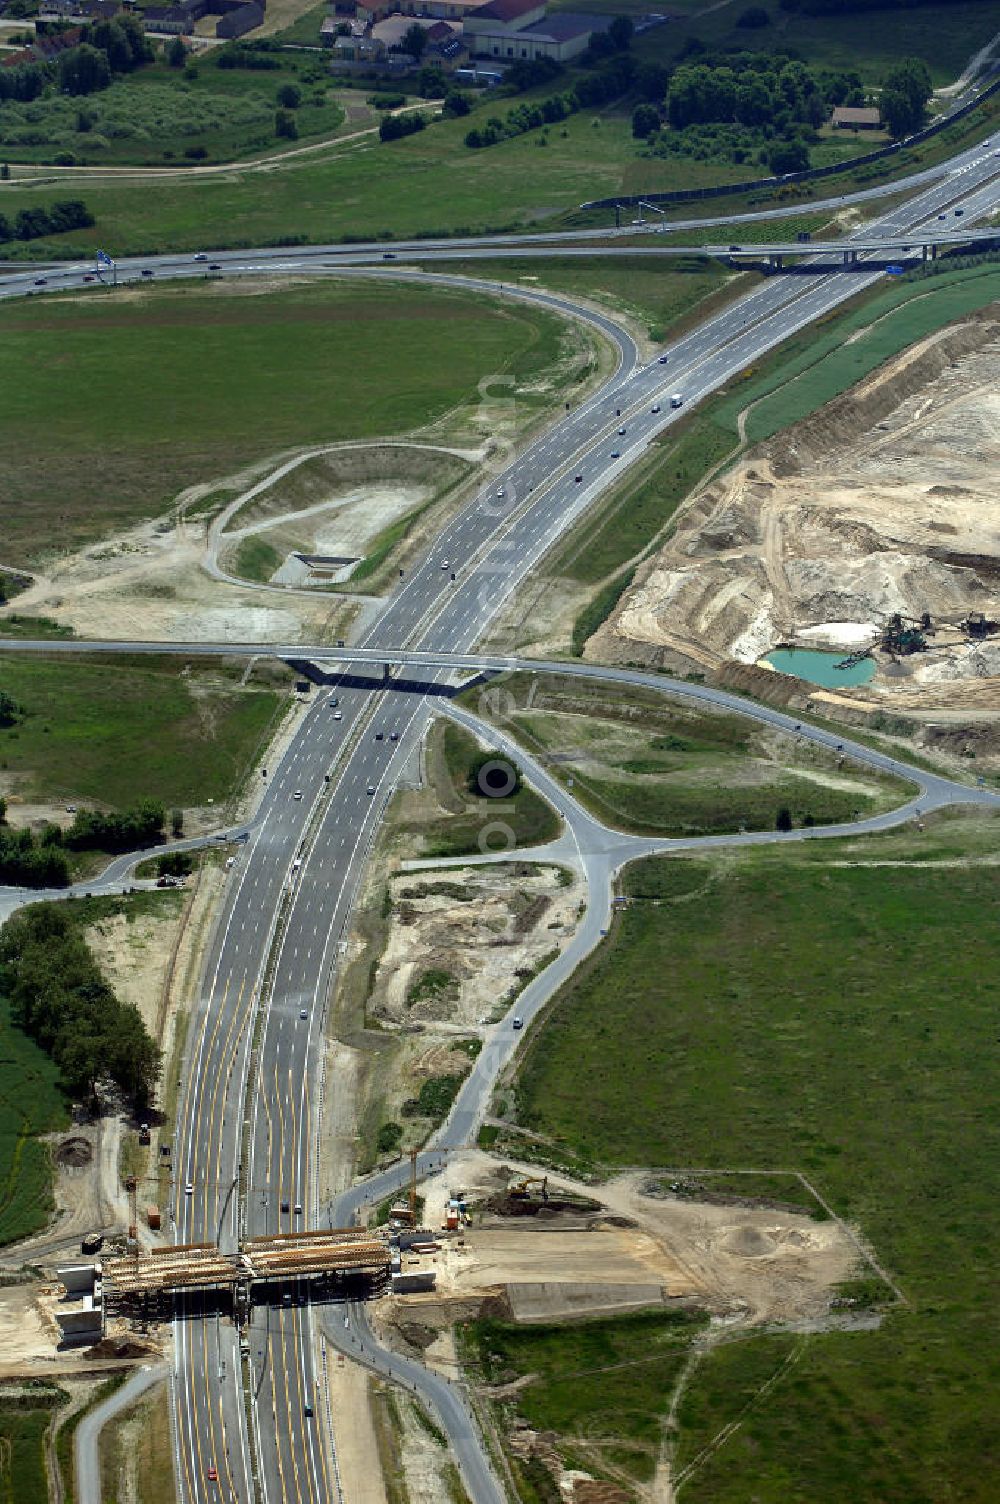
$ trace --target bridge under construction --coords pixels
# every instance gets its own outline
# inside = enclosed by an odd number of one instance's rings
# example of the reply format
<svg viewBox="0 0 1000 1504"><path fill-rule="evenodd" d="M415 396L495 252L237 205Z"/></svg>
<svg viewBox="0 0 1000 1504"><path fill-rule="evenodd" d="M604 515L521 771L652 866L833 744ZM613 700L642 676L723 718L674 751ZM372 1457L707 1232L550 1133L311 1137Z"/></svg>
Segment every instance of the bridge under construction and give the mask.
<svg viewBox="0 0 1000 1504"><path fill-rule="evenodd" d="M322 1276L366 1275L378 1279L389 1274L391 1251L385 1239L359 1228L266 1235L245 1240L236 1253L224 1253L214 1244L173 1245L143 1249L102 1259L99 1268L106 1310L158 1303L161 1298L198 1290L227 1289L247 1299L255 1284L283 1282Z"/></svg>

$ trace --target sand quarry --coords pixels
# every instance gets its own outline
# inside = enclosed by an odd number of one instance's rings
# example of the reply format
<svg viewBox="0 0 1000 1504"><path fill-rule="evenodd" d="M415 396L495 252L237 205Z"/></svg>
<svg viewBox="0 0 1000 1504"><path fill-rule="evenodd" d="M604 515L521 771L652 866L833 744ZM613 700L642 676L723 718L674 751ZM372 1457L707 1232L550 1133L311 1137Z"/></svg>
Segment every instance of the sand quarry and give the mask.
<svg viewBox="0 0 1000 1504"><path fill-rule="evenodd" d="M717 669L730 662L751 665L780 644L851 649L870 643L892 612L915 618L929 610L936 626L929 652L894 661L881 653L871 684L838 692L847 702L917 711L950 710L1000 715L1000 634L974 643L958 627L970 611L1000 620L1000 537L995 508L995 486L1000 453L1000 304L924 339L808 419L748 452L740 464L690 499L665 545L643 566L610 621L589 643L588 657L652 661L683 668Z"/></svg>

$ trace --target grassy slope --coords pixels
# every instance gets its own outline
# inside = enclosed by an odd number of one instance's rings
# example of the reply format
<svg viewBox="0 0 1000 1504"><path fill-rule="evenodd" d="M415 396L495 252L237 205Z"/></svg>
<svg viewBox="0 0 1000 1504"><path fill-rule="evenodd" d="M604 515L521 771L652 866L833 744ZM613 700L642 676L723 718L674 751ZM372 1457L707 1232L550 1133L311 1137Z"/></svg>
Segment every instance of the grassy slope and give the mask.
<svg viewBox="0 0 1000 1504"><path fill-rule="evenodd" d="M560 820L550 805L525 785L509 798L496 799L471 795L467 787L467 771L473 759L481 750L476 740L462 728L447 722L432 734L429 761L439 797L450 813L434 819L433 823L399 827L405 832L408 828L424 837L423 854L436 857L475 854L482 850L504 850L508 844L507 831L513 836L513 845L528 846L554 839L559 834Z"/></svg>
<svg viewBox="0 0 1000 1504"><path fill-rule="evenodd" d="M201 674L181 678L176 664L125 666L84 659L30 660L0 654L0 686L14 696L26 714L14 727L0 730L0 767L25 779L21 788L28 798L89 800L121 808L144 797L157 797L169 806L201 805L211 798L221 802L230 795L273 720L278 698L271 690L245 690Z"/></svg>
<svg viewBox="0 0 1000 1504"><path fill-rule="evenodd" d="M739 411L753 403L745 428L750 442L756 442L801 419L867 376L871 371L926 335L1000 297L1000 265L993 263L922 277L916 274L838 319L830 328L799 341L799 348L775 370L754 381L753 372L728 401L720 404L716 416L720 424L735 434ZM864 331L848 344L847 338Z"/></svg>
<svg viewBox="0 0 1000 1504"><path fill-rule="evenodd" d="M716 262L694 255L688 258L652 263L650 258L617 256L604 259L547 259L456 262L448 268L460 274L491 278L503 283L542 287L605 304L645 325L650 338L657 339L678 322L701 314L705 299L722 296L734 277Z"/></svg>
<svg viewBox="0 0 1000 1504"><path fill-rule="evenodd" d="M267 583L286 557L265 539L258 536L251 536L240 540L230 565L231 572L242 579Z"/></svg>
<svg viewBox="0 0 1000 1504"><path fill-rule="evenodd" d="M179 488L301 443L404 432L433 420L472 397L483 374L506 371L529 381L554 363L564 325L551 315L509 303L500 308L461 293L351 282L287 288L266 297L206 285L5 307L0 317L0 386L5 394L0 419L0 488L6 500L0 526L0 555L11 564L39 556L57 535L60 550L162 510Z"/></svg>
<svg viewBox="0 0 1000 1504"><path fill-rule="evenodd" d="M994 1040L1000 954L1000 885L994 868L830 865L833 857L962 855L960 838L952 825L929 829L921 852L911 836L792 853L744 854L707 884L697 900L637 905L618 921L608 942L561 995L524 1064L519 1093L522 1122L607 1163L786 1166L804 1169L842 1214L860 1225L911 1302L874 1332L808 1337L791 1376L744 1418L738 1433L697 1472L697 1496L709 1504L812 1500L918 1504L995 1499L1000 1489L1000 1455L988 1413L1000 1374L996 1343L986 1333L995 1316L991 1284L1000 1184L993 1104L999 1084ZM678 1462L690 1461L775 1370L794 1338L759 1338L722 1350L698 1371L681 1411Z"/></svg>

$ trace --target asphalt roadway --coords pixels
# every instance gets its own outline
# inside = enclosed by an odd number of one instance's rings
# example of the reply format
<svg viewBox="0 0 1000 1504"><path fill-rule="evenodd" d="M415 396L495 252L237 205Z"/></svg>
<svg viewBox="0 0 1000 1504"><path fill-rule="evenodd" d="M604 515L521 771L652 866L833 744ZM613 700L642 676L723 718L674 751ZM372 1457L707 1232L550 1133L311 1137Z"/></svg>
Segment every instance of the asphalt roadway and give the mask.
<svg viewBox="0 0 1000 1504"><path fill-rule="evenodd" d="M385 805L427 723L428 697L391 685L378 688L348 680L318 695L277 767L268 769L260 817L230 876L189 1032L175 1155L180 1175L172 1208L176 1241L232 1241L241 1234L315 1224L319 1209L316 1143L321 1118L325 1009L359 877ZM400 583L360 645L394 657L406 646L441 652L470 650L536 561L672 420L671 393L690 405L877 276L878 272L770 280L665 350L665 363L637 364L634 347L610 319L600 321L619 349L620 371L557 425L507 462L481 494L448 523L426 559ZM315 1370L312 1309L298 1305L255 1308L248 1335L249 1428L239 1378L242 1356L236 1331L194 1301L176 1327L174 1387L181 1498L192 1501L260 1498L314 1503L337 1496L324 1437L330 1421ZM987 213L997 202L991 162L980 161L944 179L881 221L889 235L920 230L961 193L969 220ZM475 1504L495 1504L482 1467L462 1471ZM462 1098L451 1120L464 1131ZM59 642L46 650L83 647Z"/></svg>
<svg viewBox="0 0 1000 1504"><path fill-rule="evenodd" d="M974 145L941 164L869 189L757 211L581 230L392 241L340 242L298 248L276 247L123 257L116 264L120 281L216 274L246 275L303 272L309 274L361 266L380 266L400 260L412 263L504 257L527 258L556 255L655 254L691 255L698 246L673 247L659 243L653 247L615 246L614 241L754 223L829 211L934 186L950 184L955 192L944 197L937 210L949 221L945 227L937 217L924 228L939 243L959 243L968 238L954 220L952 201L964 188L964 176L1000 169L999 135ZM50 263L29 265L0 264L0 299L64 290L103 280L93 263ZM774 246L745 246L745 254L804 254L802 245L777 242ZM888 246L897 249L908 243L902 232L911 225L902 221L881 224ZM850 245L846 239L829 243L828 252L839 256ZM728 245L705 246L706 254L728 254ZM865 230L872 244L879 244L879 232L873 225Z"/></svg>

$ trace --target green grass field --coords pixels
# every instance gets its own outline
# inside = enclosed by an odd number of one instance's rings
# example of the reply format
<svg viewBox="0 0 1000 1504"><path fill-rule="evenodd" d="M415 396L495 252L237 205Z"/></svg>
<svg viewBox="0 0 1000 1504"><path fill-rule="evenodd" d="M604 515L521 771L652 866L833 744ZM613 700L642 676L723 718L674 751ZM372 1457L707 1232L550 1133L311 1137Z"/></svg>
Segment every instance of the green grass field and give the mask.
<svg viewBox="0 0 1000 1504"><path fill-rule="evenodd" d="M572 793L601 820L614 827L651 835L698 835L746 829L774 829L779 809L788 808L795 826L832 823L868 815L902 802L913 790L896 780L853 779L824 754L796 744L793 737L776 739L740 716L705 712L653 692L630 690L627 714L623 715L620 699L604 686L585 686L571 679L534 675L509 677L484 696L474 690L465 698L470 707L495 719L501 706L503 727L540 758L559 757L550 769L561 782L572 780Z"/></svg>
<svg viewBox="0 0 1000 1504"><path fill-rule="evenodd" d="M273 724L279 699L272 689L238 688L238 677L197 671L183 676L176 660L146 660L124 664L83 658L51 660L0 655L0 686L14 697L25 713L13 727L0 729L0 768L16 777L19 790L26 799L95 801L102 806L125 807L144 797L160 798L168 807L200 805L212 798L221 804L231 795Z"/></svg>
<svg viewBox="0 0 1000 1504"><path fill-rule="evenodd" d="M461 1329L462 1354L479 1382L492 1385L527 1380L512 1400L495 1403L499 1428L505 1432L515 1414L523 1417L534 1430L556 1433L560 1454L600 1476L620 1482L621 1475L647 1484L652 1478L659 1454L662 1425L674 1384L687 1357L691 1340L704 1326L704 1318L680 1311L643 1313L617 1320L525 1327L489 1319L476 1320ZM556 1498L545 1470L509 1456L518 1486L518 1497L527 1504L546 1504Z"/></svg>
<svg viewBox="0 0 1000 1504"><path fill-rule="evenodd" d="M37 1381L28 1387L16 1386L16 1392L0 1390L0 1504L49 1504L45 1442L55 1409L68 1399L64 1390Z"/></svg>
<svg viewBox="0 0 1000 1504"><path fill-rule="evenodd" d="M11 1243L42 1229L53 1211L49 1149L37 1136L63 1128L68 1122L66 1104L58 1084L59 1072L52 1062L29 1038L11 1026L6 1001L0 997L0 1245Z"/></svg>
<svg viewBox="0 0 1000 1504"><path fill-rule="evenodd" d="M631 134L631 103L581 113L545 134L535 131L477 152L463 145L470 119L435 121L428 130L395 143L347 142L319 155L301 156L267 177L266 193L253 173L141 183L86 180L86 202L96 218L94 229L12 250L36 259L104 246L116 254L259 244L290 236L316 241L351 236L435 234L554 222L592 199L740 181L747 177L747 166L690 159L645 157ZM206 61L195 80L168 79L159 67L109 89L125 92L122 108L151 138L109 137L104 155L148 153L162 165L164 150L177 156L190 142L221 156L257 151L273 126L270 95L284 74L224 73ZM635 39L635 56L671 61L695 32L710 46L793 47L819 63L856 65L870 82L878 79L898 54L900 22L894 12L867 14L862 28L855 17L815 18L773 10L774 25L759 32L735 28L740 9L733 5L689 21L672 21ZM963 0L957 4L920 7L906 12L905 47L925 56L938 82L947 82L1000 25L1000 0ZM285 66L303 69L304 104L297 111L303 137L327 134L338 106L326 81L314 81L315 60L284 54ZM927 165L955 144L938 140L848 176L854 186ZM51 201L53 188L21 184L5 197L5 211ZM854 148L855 143L824 140L817 149L818 162ZM497 101L486 97L474 110L471 125L494 114ZM80 134L73 128L70 149L86 153L93 132ZM962 128L964 136L985 135L987 106L983 117ZM248 118L227 126L227 112ZM821 185L823 195L836 191L834 182ZM595 8L620 10L619 0ZM190 136L204 114L205 129Z"/></svg>
<svg viewBox="0 0 1000 1504"><path fill-rule="evenodd" d="M554 1139L558 1154L577 1151L601 1163L801 1169L842 1216L862 1229L909 1302L886 1315L879 1331L757 1337L721 1348L698 1367L680 1407L674 1469L691 1463L798 1345L795 1365L692 1475L689 1491L708 1504L784 1504L822 1499L837 1504L937 1504L942 1500L991 1502L1000 1493L1000 1461L992 1400L1000 1380L993 1281L1000 1184L995 1102L1000 1083L995 1045L1000 968L1000 878L972 856L995 840L995 822L970 816L884 837L700 861L706 883L692 896L636 904L617 920L609 939L561 993L528 1048L517 1090L520 1123ZM690 869L680 883L691 895Z"/></svg>
<svg viewBox="0 0 1000 1504"><path fill-rule="evenodd" d="M746 165L643 155L631 134L631 106L578 113L550 132L545 143L537 130L476 152L463 146L470 119L435 121L429 129L394 143L380 143L369 137L294 158L263 180L252 170L197 178L185 175L142 182L70 177L60 184L82 194L96 221L94 228L8 247L8 254L34 260L91 254L98 245L117 255L269 244L287 237L308 241L469 233L579 223L581 203L621 195L650 194L748 179ZM986 134L999 106L989 102L968 121L916 148L804 189L794 186L752 195L754 206L801 199L808 214L808 199L876 184L927 166ZM6 212L13 217L21 208L52 204L52 184L32 185L25 178L4 194ZM611 213L602 211L584 221L611 224ZM820 159L841 148L828 143L819 149ZM722 201L723 212L739 210L736 199ZM496 105L486 100L481 109L487 117Z"/></svg>
<svg viewBox="0 0 1000 1504"><path fill-rule="evenodd" d="M33 562L162 511L182 486L219 476L297 444L403 433L446 415L460 403L475 401L479 379L498 372L544 386L558 360L565 324L550 313L436 288L408 288L352 279L333 284L287 287L262 297L258 288L195 283L185 287L6 306L0 315L0 381L5 396L0 415L0 489L6 498L0 525L0 555L6 563Z"/></svg>

